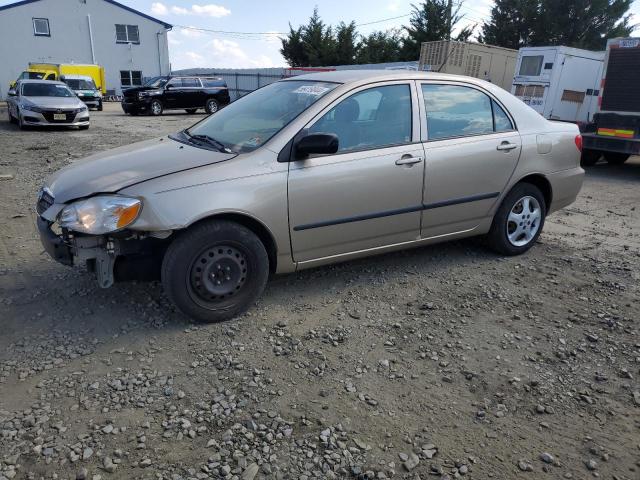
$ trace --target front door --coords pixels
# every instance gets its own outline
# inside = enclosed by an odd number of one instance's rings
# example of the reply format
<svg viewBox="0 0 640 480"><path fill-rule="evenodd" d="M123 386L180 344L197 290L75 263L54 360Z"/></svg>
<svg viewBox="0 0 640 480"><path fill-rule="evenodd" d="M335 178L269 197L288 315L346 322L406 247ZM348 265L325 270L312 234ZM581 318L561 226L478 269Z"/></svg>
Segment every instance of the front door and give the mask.
<svg viewBox="0 0 640 480"><path fill-rule="evenodd" d="M165 87L165 91L163 97L164 108L179 108L182 102L181 98L183 94L182 79L178 78L172 78Z"/></svg>
<svg viewBox="0 0 640 480"><path fill-rule="evenodd" d="M424 168L423 150L419 140L419 114L417 104L417 93L414 82L387 82L361 88L344 96L325 109L308 125L309 133L335 133L339 139L339 151L332 155L317 156L291 162L288 183L290 231L294 260L302 262L415 240L419 238Z"/></svg>
<svg viewBox="0 0 640 480"><path fill-rule="evenodd" d="M425 157L425 177L424 210L422 214L422 237L427 238L473 230L489 215L498 198L503 192L517 164L521 149L521 140L512 120L503 107L488 93L474 86L447 82L420 82L419 94L422 98L421 115Z"/></svg>

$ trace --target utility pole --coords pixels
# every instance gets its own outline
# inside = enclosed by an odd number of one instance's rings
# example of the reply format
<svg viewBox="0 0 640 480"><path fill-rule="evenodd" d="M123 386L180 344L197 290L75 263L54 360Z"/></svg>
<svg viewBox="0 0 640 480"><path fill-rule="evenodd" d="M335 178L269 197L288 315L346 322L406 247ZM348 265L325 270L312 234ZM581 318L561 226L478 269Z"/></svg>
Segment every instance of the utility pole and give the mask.
<svg viewBox="0 0 640 480"><path fill-rule="evenodd" d="M452 36L452 31L451 33L452 25L452 0L448 0L447 7L447 14L446 12L447 18L447 33L448 37L447 40L451 40Z"/></svg>

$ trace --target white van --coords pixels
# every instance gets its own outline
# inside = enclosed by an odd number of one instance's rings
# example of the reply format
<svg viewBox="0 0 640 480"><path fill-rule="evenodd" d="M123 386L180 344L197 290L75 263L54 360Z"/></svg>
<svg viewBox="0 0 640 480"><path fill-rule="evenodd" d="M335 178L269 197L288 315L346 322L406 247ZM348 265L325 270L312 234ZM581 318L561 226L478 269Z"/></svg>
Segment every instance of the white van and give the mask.
<svg viewBox="0 0 640 480"><path fill-rule="evenodd" d="M527 47L519 50L511 93L532 107L547 119L573 122L581 125L591 121L596 110L605 53L559 46L557 47Z"/></svg>

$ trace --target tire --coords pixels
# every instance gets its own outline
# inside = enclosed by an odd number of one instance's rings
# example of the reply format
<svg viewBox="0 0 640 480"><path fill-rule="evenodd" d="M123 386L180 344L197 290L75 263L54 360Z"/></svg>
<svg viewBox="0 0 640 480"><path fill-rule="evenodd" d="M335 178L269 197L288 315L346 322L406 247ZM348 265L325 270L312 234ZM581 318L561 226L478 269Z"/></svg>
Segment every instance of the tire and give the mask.
<svg viewBox="0 0 640 480"><path fill-rule="evenodd" d="M27 130L28 126L23 123L21 115L19 110L17 110L17 123L20 130Z"/></svg>
<svg viewBox="0 0 640 480"><path fill-rule="evenodd" d="M104 102L100 101L97 108L97 111L103 111L103 103Z"/></svg>
<svg viewBox="0 0 640 480"><path fill-rule="evenodd" d="M192 108L184 110L189 114L194 114L198 111L197 110L196 108Z"/></svg>
<svg viewBox="0 0 640 480"><path fill-rule="evenodd" d="M163 106L161 101L157 99L153 99L150 104L149 109L150 114L154 116L158 116L162 115L163 110Z"/></svg>
<svg viewBox="0 0 640 480"><path fill-rule="evenodd" d="M208 114L212 114L218 111L220 107L219 102L213 98L208 98L205 104L205 110Z"/></svg>
<svg viewBox="0 0 640 480"><path fill-rule="evenodd" d="M487 237L489 246L498 253L509 256L522 254L531 248L536 242L543 229L547 208L542 192L534 185L527 183L519 183L507 194L496 213L489 233ZM527 216L523 219L524 210L527 204L529 205ZM525 220L519 226L513 219Z"/></svg>
<svg viewBox="0 0 640 480"><path fill-rule="evenodd" d="M269 262L266 250L259 238L250 230L234 222L213 220L196 225L178 236L169 247L163 259L161 277L164 288L168 296L183 313L197 321L207 323L219 322L230 319L246 311L262 293L267 282L269 271Z"/></svg>
<svg viewBox="0 0 640 480"><path fill-rule="evenodd" d="M8 119L9 123L16 123L15 119L11 113L10 109L7 105Z"/></svg>
<svg viewBox="0 0 640 480"><path fill-rule="evenodd" d="M625 163L629 159L630 155L622 153L614 152L605 152L603 155L608 164L613 165L621 165Z"/></svg>
<svg viewBox="0 0 640 480"><path fill-rule="evenodd" d="M589 167L595 165L599 160L602 154L603 153L599 151L586 149L582 151L581 160L581 166L585 167Z"/></svg>

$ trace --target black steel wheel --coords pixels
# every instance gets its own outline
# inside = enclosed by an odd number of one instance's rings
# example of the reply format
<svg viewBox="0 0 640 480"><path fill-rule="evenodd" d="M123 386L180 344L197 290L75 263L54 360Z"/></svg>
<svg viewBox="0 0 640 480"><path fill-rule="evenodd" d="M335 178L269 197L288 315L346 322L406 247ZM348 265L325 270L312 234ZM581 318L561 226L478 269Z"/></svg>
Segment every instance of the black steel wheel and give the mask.
<svg viewBox="0 0 640 480"><path fill-rule="evenodd" d="M169 297L183 313L198 321L209 323L230 319L245 311L259 296L265 287L269 271L268 255L264 246L258 237L247 228L234 222L213 220L196 225L179 235L170 246L165 255L162 267L162 282Z"/></svg>

